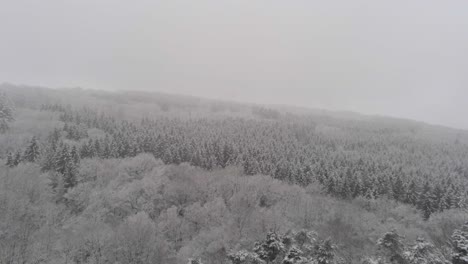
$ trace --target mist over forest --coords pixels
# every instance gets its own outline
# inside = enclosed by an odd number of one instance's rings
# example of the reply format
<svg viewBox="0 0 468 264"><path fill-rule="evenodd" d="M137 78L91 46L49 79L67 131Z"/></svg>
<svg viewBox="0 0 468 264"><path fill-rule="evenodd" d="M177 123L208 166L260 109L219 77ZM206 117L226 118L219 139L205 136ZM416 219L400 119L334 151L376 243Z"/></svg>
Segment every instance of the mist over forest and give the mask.
<svg viewBox="0 0 468 264"><path fill-rule="evenodd" d="M161 263L304 264L373 263L423 264L468 264L468 131L403 119L286 106L243 103L151 92L125 91L114 92L78 88L58 89L2 83L0 92L0 263Z"/></svg>

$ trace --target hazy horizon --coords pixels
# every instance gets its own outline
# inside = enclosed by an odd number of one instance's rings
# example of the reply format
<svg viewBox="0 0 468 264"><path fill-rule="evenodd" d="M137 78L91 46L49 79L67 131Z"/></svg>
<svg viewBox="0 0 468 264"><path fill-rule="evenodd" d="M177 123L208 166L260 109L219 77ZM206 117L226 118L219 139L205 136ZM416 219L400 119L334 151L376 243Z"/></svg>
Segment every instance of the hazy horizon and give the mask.
<svg viewBox="0 0 468 264"><path fill-rule="evenodd" d="M0 31L4 40L0 44L0 82L55 87L76 87L109 90L141 90L190 95L200 97L263 104L277 104L405 118L457 128L468 129L468 65L468 19L465 15L468 5L465 1L440 2L436 1L394 1L386 3L371 1L336 1L326 2L298 1L221 1L207 0L188 2L182 0L129 2L104 0L100 1L83 0L78 2L53 0L41 1L22 0L0 4Z"/></svg>

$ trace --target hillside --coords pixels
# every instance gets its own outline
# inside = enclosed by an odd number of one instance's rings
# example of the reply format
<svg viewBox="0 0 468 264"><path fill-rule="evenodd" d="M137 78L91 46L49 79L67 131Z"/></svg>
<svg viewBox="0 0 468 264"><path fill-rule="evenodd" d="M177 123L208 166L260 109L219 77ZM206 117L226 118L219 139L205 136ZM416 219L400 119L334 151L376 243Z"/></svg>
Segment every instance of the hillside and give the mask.
<svg viewBox="0 0 468 264"><path fill-rule="evenodd" d="M447 244L454 230L461 227L468 218L468 132L408 120L278 106L263 106L157 93L137 92L107 92L82 89L53 89L2 84L0 90L4 94L3 104L11 107L14 119L4 123L8 126L0 136L1 179L0 200L0 259L7 263L186 263L188 258L199 258L205 263L237 263L235 252L253 248L256 241L261 241L269 231L294 237L300 230L315 231L313 247L326 248L328 236L336 245L333 250L335 263L360 263L367 257L385 256L376 244L377 239L393 229L405 237L403 252L414 252L413 244L419 236L436 245L433 256L450 259L453 253ZM284 254L288 255L293 247L284 241ZM301 243L302 254L316 257L317 251L306 253Z"/></svg>

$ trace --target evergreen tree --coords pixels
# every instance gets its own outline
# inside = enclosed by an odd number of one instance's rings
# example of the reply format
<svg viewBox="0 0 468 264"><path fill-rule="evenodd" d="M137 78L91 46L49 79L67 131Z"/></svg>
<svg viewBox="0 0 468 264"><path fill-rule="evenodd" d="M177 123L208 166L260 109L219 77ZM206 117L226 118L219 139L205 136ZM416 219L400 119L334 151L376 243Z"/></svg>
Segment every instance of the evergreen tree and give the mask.
<svg viewBox="0 0 468 264"><path fill-rule="evenodd" d="M110 149L110 158L118 158L118 146L115 140L113 139L111 140Z"/></svg>
<svg viewBox="0 0 468 264"><path fill-rule="evenodd" d="M80 156L78 150L76 146L73 146L70 154L71 155L71 159L74 165L77 166L80 164Z"/></svg>
<svg viewBox="0 0 468 264"><path fill-rule="evenodd" d="M330 239L326 239L326 240L321 241L315 245L314 252L314 260L315 258L317 264L331 264L336 263L335 260L335 253L334 253L336 248L333 244Z"/></svg>
<svg viewBox="0 0 468 264"><path fill-rule="evenodd" d="M408 262L411 264L448 264L448 261L444 257L441 252L440 252L430 243L426 241L422 238L417 238L415 245L411 247L411 248L407 254Z"/></svg>
<svg viewBox="0 0 468 264"><path fill-rule="evenodd" d="M254 252L259 256L259 258L269 263L275 260L279 255L285 251L285 246L282 241L282 238L276 232L270 231L270 233L269 231L265 240L256 244L254 248Z"/></svg>
<svg viewBox="0 0 468 264"><path fill-rule="evenodd" d="M59 142L61 135L61 133L59 129L58 128L54 128L53 132L49 135L47 141L48 139L48 141L51 145L55 145Z"/></svg>
<svg viewBox="0 0 468 264"><path fill-rule="evenodd" d="M432 197L433 207L433 211L442 211L446 208L443 207L446 207L444 199L444 192L440 185L441 184L436 184L434 188L433 189L431 197Z"/></svg>
<svg viewBox="0 0 468 264"><path fill-rule="evenodd" d="M102 153L101 147L101 143L100 143L99 139L95 139L94 144L94 155L92 156L101 157Z"/></svg>
<svg viewBox="0 0 468 264"><path fill-rule="evenodd" d="M422 211L422 215L424 220L428 220L431 214L435 211L434 208L434 202L432 194L431 186L430 186L429 182L426 182L420 195L418 201L417 207Z"/></svg>
<svg viewBox="0 0 468 264"><path fill-rule="evenodd" d="M63 185L66 190L75 186L77 183L76 177L78 165L74 162L79 162L79 156L75 147L75 156L72 156L72 152L69 149L67 144L62 143L56 154L55 161L55 171L61 174L63 178Z"/></svg>
<svg viewBox="0 0 468 264"><path fill-rule="evenodd" d="M62 142L61 142L60 146L57 150L55 156L54 169L61 174L64 175L67 170L68 164L70 163L71 159L70 153L67 145Z"/></svg>
<svg viewBox="0 0 468 264"><path fill-rule="evenodd" d="M15 166L14 158L12 153L10 151L7 156L7 160L5 165L11 168Z"/></svg>
<svg viewBox="0 0 468 264"><path fill-rule="evenodd" d="M407 262L404 256L404 246L402 241L403 237L398 234L395 230L391 230L393 231L388 232L381 238L377 241L377 245L378 245L381 252L382 252L389 262L389 263L406 264Z"/></svg>
<svg viewBox="0 0 468 264"><path fill-rule="evenodd" d="M39 146L37 142L36 137L33 137L30 143L26 149L24 154L23 157L25 161L30 162L34 162L38 159L40 154L39 147Z"/></svg>
<svg viewBox="0 0 468 264"><path fill-rule="evenodd" d="M241 251L233 253L228 254L228 258L231 262L233 264L266 264L266 262L259 257L256 253L250 252L243 250L241 250Z"/></svg>
<svg viewBox="0 0 468 264"><path fill-rule="evenodd" d="M452 262L454 264L468 264L468 222L460 229L455 230L452 236L452 243L453 247Z"/></svg>
<svg viewBox="0 0 468 264"><path fill-rule="evenodd" d="M61 174L54 171L50 172L49 173L49 178L48 176L49 181L49 185L52 190L54 197L55 202L61 202L65 193L66 193L66 190L64 186L63 178Z"/></svg>
<svg viewBox="0 0 468 264"><path fill-rule="evenodd" d="M12 104L11 102L5 93L1 92L0 93L0 133L4 133L5 132L9 129L10 125L10 123L14 121L13 110Z"/></svg>
<svg viewBox="0 0 468 264"><path fill-rule="evenodd" d="M18 166L21 163L22 159L21 153L18 151L17 151L14 158L13 163L14 166Z"/></svg>
<svg viewBox="0 0 468 264"><path fill-rule="evenodd" d="M105 159L107 159L111 157L111 144L108 136L106 134L106 136L103 142L103 149L101 157Z"/></svg>
<svg viewBox="0 0 468 264"><path fill-rule="evenodd" d="M85 158L91 157L90 156L90 152L88 146L88 145L89 144L85 143L81 145L80 150L80 157Z"/></svg>
<svg viewBox="0 0 468 264"><path fill-rule="evenodd" d="M95 145L92 139L89 139L87 146L88 153L87 157L90 158L92 158L98 155L95 148Z"/></svg>
<svg viewBox="0 0 468 264"><path fill-rule="evenodd" d="M57 142L52 142L47 145L46 146L44 151L43 152L41 162L41 169L43 172L47 171L54 170L55 166L55 159L57 148Z"/></svg>
<svg viewBox="0 0 468 264"><path fill-rule="evenodd" d="M397 200L395 201L400 201L404 200L404 186L403 181L402 181L400 176L397 176L394 182L393 183L392 189L393 199Z"/></svg>
<svg viewBox="0 0 468 264"><path fill-rule="evenodd" d="M188 264L203 264L201 260L202 259L189 259Z"/></svg>
<svg viewBox="0 0 468 264"><path fill-rule="evenodd" d="M283 264L297 264L302 262L303 264L306 260L306 259L302 257L303 253L299 248L293 245L289 250L284 259L282 263Z"/></svg>
<svg viewBox="0 0 468 264"><path fill-rule="evenodd" d="M335 190L335 181L333 177L334 176L330 177L329 177L327 182L326 185L326 192L329 194L334 194Z"/></svg>

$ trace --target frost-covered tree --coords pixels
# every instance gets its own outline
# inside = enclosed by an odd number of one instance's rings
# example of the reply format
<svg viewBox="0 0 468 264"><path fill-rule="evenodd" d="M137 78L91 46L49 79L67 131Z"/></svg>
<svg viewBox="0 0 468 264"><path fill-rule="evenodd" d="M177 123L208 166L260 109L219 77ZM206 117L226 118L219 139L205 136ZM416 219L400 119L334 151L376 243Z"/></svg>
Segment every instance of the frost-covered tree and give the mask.
<svg viewBox="0 0 468 264"><path fill-rule="evenodd" d="M282 240L282 237L277 233L273 231L269 231L267 235L265 240L256 244L254 248L254 252L263 260L269 263L274 260L281 254L285 252L285 246Z"/></svg>
<svg viewBox="0 0 468 264"><path fill-rule="evenodd" d="M21 162L22 160L22 156L20 152L21 151L17 151L14 157L13 164L14 166L18 166Z"/></svg>
<svg viewBox="0 0 468 264"><path fill-rule="evenodd" d="M444 257L441 252L436 249L435 246L428 242L422 238L418 238L415 243L405 255L407 255L408 263L413 264L447 264L449 263Z"/></svg>
<svg viewBox="0 0 468 264"><path fill-rule="evenodd" d="M314 260L315 258L317 264L331 264L336 263L335 260L336 260L335 255L336 246L332 243L330 239L325 239L327 240L319 241L320 242L315 245L314 251Z"/></svg>
<svg viewBox="0 0 468 264"><path fill-rule="evenodd" d="M6 93L0 92L0 133L4 133L5 132L9 129L10 125L10 123L14 121L14 113L12 104L10 100L7 96Z"/></svg>
<svg viewBox="0 0 468 264"><path fill-rule="evenodd" d="M186 264L203 264L201 260L202 259L189 259L188 263Z"/></svg>
<svg viewBox="0 0 468 264"><path fill-rule="evenodd" d="M37 140L34 136L24 152L23 159L28 162L34 162L39 158L40 152L39 146Z"/></svg>
<svg viewBox="0 0 468 264"><path fill-rule="evenodd" d="M12 153L10 151L7 155L7 160L5 165L11 168L15 166L14 157Z"/></svg>
<svg viewBox="0 0 468 264"><path fill-rule="evenodd" d="M381 258L371 257L365 257L361 262L361 264L385 264L385 263Z"/></svg>
<svg viewBox="0 0 468 264"><path fill-rule="evenodd" d="M453 264L468 264L468 222L460 229L455 230L452 236L453 252L452 256L452 260Z"/></svg>
<svg viewBox="0 0 468 264"><path fill-rule="evenodd" d="M74 165L75 166L77 167L78 166L80 162L80 158L78 150L76 146L73 146L70 153L71 159Z"/></svg>
<svg viewBox="0 0 468 264"><path fill-rule="evenodd" d="M51 189L53 196L54 201L58 203L62 201L64 196L66 192L66 190L64 186L63 176L59 173L54 171L50 171L52 172L49 172L48 180L49 180L48 184Z"/></svg>
<svg viewBox="0 0 468 264"><path fill-rule="evenodd" d="M76 175L77 173L78 165L76 162L80 158L76 159L78 154L76 148L74 152L70 151L70 149L68 145L62 142L61 146L57 150L54 157L54 170L62 175L63 179L64 188L67 189L74 187L77 183Z"/></svg>
<svg viewBox="0 0 468 264"><path fill-rule="evenodd" d="M416 184L414 180L411 180L411 181L408 185L405 190L403 201L404 202L406 203L415 205L417 203L418 199L418 189Z"/></svg>
<svg viewBox="0 0 468 264"><path fill-rule="evenodd" d="M435 203L432 191L431 185L427 182L426 182L419 196L417 207L421 210L422 214L424 220L428 220L430 216L435 210Z"/></svg>
<svg viewBox="0 0 468 264"><path fill-rule="evenodd" d="M408 263L407 262L404 255L404 250L403 237L398 234L395 229L391 231L386 233L376 242L379 248L385 257L390 263L404 264Z"/></svg>
<svg viewBox="0 0 468 264"><path fill-rule="evenodd" d="M241 251L233 253L228 254L228 259L230 260L232 264L265 264L266 262L259 257L256 253L250 252L245 250L241 250Z"/></svg>
<svg viewBox="0 0 468 264"><path fill-rule="evenodd" d="M164 241L162 241L158 235L158 231L150 217L144 212L140 212L128 217L118 228L115 234L114 240L112 260L110 263L136 264L168 263L168 252Z"/></svg>
<svg viewBox="0 0 468 264"><path fill-rule="evenodd" d="M404 198L404 185L402 180L400 176L397 176L393 183L392 189L393 199L395 199L397 201L402 201Z"/></svg>
<svg viewBox="0 0 468 264"><path fill-rule="evenodd" d="M287 264L332 264L341 263L341 259L336 255L336 246L332 243L330 239L322 240L317 238L317 233L305 230L297 231L293 231L285 235L281 235L275 232L268 232L265 240L256 243L253 252L244 250L234 253L228 255L228 257L233 264L260 264L264 263Z"/></svg>
<svg viewBox="0 0 468 264"><path fill-rule="evenodd" d="M303 257L302 256L303 252L297 247L296 246L292 246L289 250L284 259L282 263L283 264L291 264L304 263L306 259Z"/></svg>

